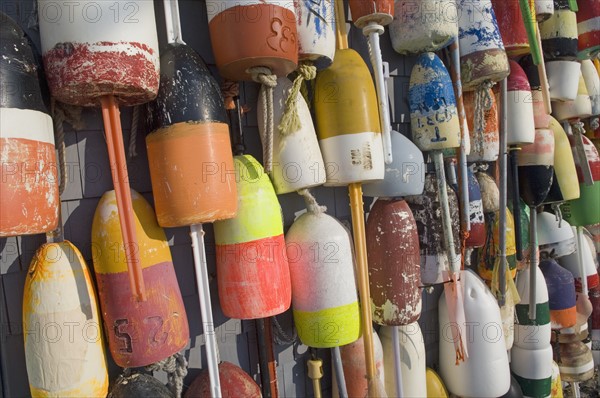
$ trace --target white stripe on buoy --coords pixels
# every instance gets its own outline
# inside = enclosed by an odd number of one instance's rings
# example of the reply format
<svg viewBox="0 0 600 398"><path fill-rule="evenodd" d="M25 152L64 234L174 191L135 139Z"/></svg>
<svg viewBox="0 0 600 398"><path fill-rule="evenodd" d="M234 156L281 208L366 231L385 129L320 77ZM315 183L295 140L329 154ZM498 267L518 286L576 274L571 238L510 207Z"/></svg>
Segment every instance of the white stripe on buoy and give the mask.
<svg viewBox="0 0 600 398"><path fill-rule="evenodd" d="M5 139L24 139L46 143L54 145L54 140L52 119L48 114L38 111L26 109L8 108L0 108L0 138Z"/></svg>

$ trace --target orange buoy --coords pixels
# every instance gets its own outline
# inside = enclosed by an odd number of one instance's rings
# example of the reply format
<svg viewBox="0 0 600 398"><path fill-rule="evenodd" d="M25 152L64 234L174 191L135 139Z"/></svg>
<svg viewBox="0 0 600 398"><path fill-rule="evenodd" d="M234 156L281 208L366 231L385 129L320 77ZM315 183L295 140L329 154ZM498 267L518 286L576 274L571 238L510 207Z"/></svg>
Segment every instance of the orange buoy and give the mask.
<svg viewBox="0 0 600 398"><path fill-rule="evenodd" d="M471 150L467 157L468 162L491 162L496 161L499 155L499 135L498 110L495 96L491 88L486 91L468 92L464 93L464 103L470 137L471 146ZM478 114L478 110L482 112L483 118L477 118Z"/></svg>
<svg viewBox="0 0 600 398"><path fill-rule="evenodd" d="M279 314L287 310L291 304L291 288L290 273L286 252L281 211L274 189L263 169L256 159L249 155L234 156L238 196L238 212L234 218L215 222L214 227L216 246L217 277L220 303L224 314L228 317L242 319L252 319L263 318Z"/></svg>
<svg viewBox="0 0 600 398"><path fill-rule="evenodd" d="M224 361L219 364L219 376L221 384L221 392L223 398L235 398L239 397L254 398L258 398L262 397L260 388L252 378L243 370L238 366L229 362ZM184 395L184 398L202 398L211 396L210 380L208 371L204 370L194 379Z"/></svg>
<svg viewBox="0 0 600 398"><path fill-rule="evenodd" d="M57 169L52 121L44 105L38 80L37 69L32 51L23 32L16 22L3 13L0 13L2 21L0 42L1 46L0 61L2 72L0 76L0 90L3 94L0 99L0 160L1 164L0 203L0 237L45 233L55 229L58 223L59 200Z"/></svg>
<svg viewBox="0 0 600 398"><path fill-rule="evenodd" d="M354 22L357 27L361 28L366 25L371 21L375 21L381 25L387 25L393 20L394 12L394 0L372 0L368 1L360 0L349 0L350 13Z"/></svg>
<svg viewBox="0 0 600 398"><path fill-rule="evenodd" d="M189 331L186 313L173 266L171 255L164 231L158 225L154 211L148 202L137 192L131 191L132 202L135 215L138 249L144 279L147 283L148 296L146 301L140 301L132 297L129 284L123 239L121 233L115 191L108 191L102 197L96 209L92 226L92 254L102 313L110 350L116 364L125 368L145 366L163 359L183 349L189 340Z"/></svg>

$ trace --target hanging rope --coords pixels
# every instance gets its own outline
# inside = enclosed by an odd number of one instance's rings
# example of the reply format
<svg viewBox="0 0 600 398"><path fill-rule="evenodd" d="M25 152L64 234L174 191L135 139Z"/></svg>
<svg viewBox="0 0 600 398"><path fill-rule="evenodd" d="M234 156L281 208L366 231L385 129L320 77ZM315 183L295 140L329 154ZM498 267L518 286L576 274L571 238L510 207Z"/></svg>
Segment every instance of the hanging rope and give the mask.
<svg viewBox="0 0 600 398"><path fill-rule="evenodd" d="M484 133L486 126L486 117L485 119L486 112L490 110L493 104L493 100L489 90L494 86L494 82L488 80L482 83L478 88L475 95L474 124L474 133L476 138L474 144L474 149L475 153L483 153Z"/></svg>
<svg viewBox="0 0 600 398"><path fill-rule="evenodd" d="M138 128L140 115L142 110L140 105L138 105L133 107L132 115L132 119L130 131L130 138L128 150L128 157L133 158L137 156L137 151L136 149Z"/></svg>
<svg viewBox="0 0 600 398"><path fill-rule="evenodd" d="M301 122L298 114L297 103L298 103L297 98L300 92L302 85L305 80L311 80L315 78L317 70L315 66L309 63L303 62L299 66L297 71L298 75L294 81L291 89L285 103L285 109L278 127L279 132L283 135L286 135L296 131L301 128Z"/></svg>
<svg viewBox="0 0 600 398"><path fill-rule="evenodd" d="M592 130L595 130L599 128L600 126L600 118L596 117L590 119L590 126Z"/></svg>
<svg viewBox="0 0 600 398"><path fill-rule="evenodd" d="M239 83L235 81L228 80L224 80L220 87L224 100L225 110L231 110L235 109L235 105L234 98L239 96Z"/></svg>
<svg viewBox="0 0 600 398"><path fill-rule="evenodd" d="M273 89L277 84L277 77L272 73L270 68L262 67L253 67L245 71L252 76L252 80L265 86L265 90L261 90L261 96L259 100L262 102L263 112L263 118L265 125L263 131L264 131L262 139L263 145L263 160L265 172L270 173L272 169L273 149L273 132L274 128L273 113Z"/></svg>
<svg viewBox="0 0 600 398"><path fill-rule="evenodd" d="M308 212L314 214L319 214L324 213L328 207L319 205L315 198L308 189L303 189L296 192L300 195L303 196Z"/></svg>
<svg viewBox="0 0 600 398"><path fill-rule="evenodd" d="M292 335L290 336L285 332L278 321L276 316L271 317L272 321L273 329L273 339L277 345L287 345L295 343L297 340L297 333L296 329L292 326Z"/></svg>
<svg viewBox="0 0 600 398"><path fill-rule="evenodd" d="M185 357L182 353L177 353L144 368L148 371L166 371L168 380L167 386L176 398L180 398L183 390L183 381L188 372L188 363Z"/></svg>
<svg viewBox="0 0 600 398"><path fill-rule="evenodd" d="M55 141L55 146L58 152L59 187L59 195L62 195L65 190L68 178L68 172L66 160L66 149L64 127L64 121L68 122L75 130L81 130L84 126L82 118L82 108L65 104L57 101L54 97L51 100L50 111L53 122Z"/></svg>
<svg viewBox="0 0 600 398"><path fill-rule="evenodd" d="M557 223L558 223L558 227L561 228L562 220L563 220L561 208L560 207L561 203L554 203L552 204L551 205L551 209L554 211Z"/></svg>

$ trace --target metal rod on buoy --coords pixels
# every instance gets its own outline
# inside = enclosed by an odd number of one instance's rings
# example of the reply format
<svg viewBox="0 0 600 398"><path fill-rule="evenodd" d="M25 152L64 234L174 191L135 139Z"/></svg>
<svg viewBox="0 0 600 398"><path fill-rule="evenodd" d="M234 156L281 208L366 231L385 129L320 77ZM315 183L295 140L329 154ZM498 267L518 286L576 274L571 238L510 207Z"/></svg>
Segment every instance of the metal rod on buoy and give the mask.
<svg viewBox="0 0 600 398"><path fill-rule="evenodd" d="M124 148L119 108L113 95L100 97L111 172L116 196L119 215L119 220L123 237L125 255L128 266L128 271L131 289L134 296L138 301L146 301L146 295L137 242L136 229L130 189L126 158Z"/></svg>
<svg viewBox="0 0 600 398"><path fill-rule="evenodd" d="M501 93L501 100L499 142L500 147L499 160L499 192L500 196L499 201L499 246L500 270L499 291L497 299L500 306L505 305L506 295L506 269L507 265L506 250L506 228L507 222L506 218L507 208L507 125L507 77L501 81L500 87Z"/></svg>
<svg viewBox="0 0 600 398"><path fill-rule="evenodd" d="M586 296L588 295L588 285L587 276L585 268L583 254L584 247L583 226L576 226L577 237L576 235L577 241L577 251L579 271L581 278L581 284L582 294Z"/></svg>
<svg viewBox="0 0 600 398"><path fill-rule="evenodd" d="M537 287L536 285L537 257L537 209L534 207L530 207L530 227L529 225L530 233L530 269L529 304L529 320L536 320L536 291Z"/></svg>
<svg viewBox="0 0 600 398"><path fill-rule="evenodd" d="M342 362L340 350L340 346L336 346L331 349L333 363L335 374L338 390L338 394L340 398L348 398L348 395L345 378Z"/></svg>
<svg viewBox="0 0 600 398"><path fill-rule="evenodd" d="M512 146L508 150L508 156L509 162L512 193L512 204L514 221L516 257L517 261L523 261L522 232L520 218L520 202L518 170L517 152L520 148Z"/></svg>
<svg viewBox="0 0 600 398"><path fill-rule="evenodd" d="M400 343L399 332L399 326L392 326L392 338L394 349L394 357L395 367L394 372L396 389L396 393L398 398L404 398L403 388L403 384L401 368L402 364L401 357Z"/></svg>

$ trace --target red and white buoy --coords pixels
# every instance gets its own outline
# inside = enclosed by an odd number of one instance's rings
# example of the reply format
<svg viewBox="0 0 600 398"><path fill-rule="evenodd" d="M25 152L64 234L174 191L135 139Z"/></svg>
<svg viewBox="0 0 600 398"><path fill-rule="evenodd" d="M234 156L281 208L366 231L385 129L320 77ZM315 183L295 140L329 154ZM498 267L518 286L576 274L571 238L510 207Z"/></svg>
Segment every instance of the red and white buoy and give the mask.
<svg viewBox="0 0 600 398"><path fill-rule="evenodd" d="M578 10L576 14L577 21L578 41L578 57L581 59L588 59L597 55L600 50L600 3L592 0L593 1L582 1L578 2Z"/></svg>

